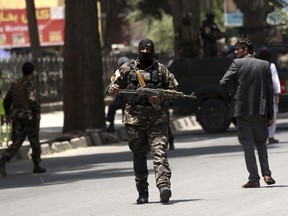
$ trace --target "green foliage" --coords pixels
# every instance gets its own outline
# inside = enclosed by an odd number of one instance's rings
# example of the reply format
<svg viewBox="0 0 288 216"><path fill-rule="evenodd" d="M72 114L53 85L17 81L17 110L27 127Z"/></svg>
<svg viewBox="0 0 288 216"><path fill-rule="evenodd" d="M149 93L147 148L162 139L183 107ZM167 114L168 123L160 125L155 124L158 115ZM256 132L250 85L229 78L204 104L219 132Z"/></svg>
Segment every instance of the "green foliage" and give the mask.
<svg viewBox="0 0 288 216"><path fill-rule="evenodd" d="M174 44L174 34L172 16L171 17L172 9L170 4L170 0L156 0L158 1L152 0L130 0L128 4L130 8L128 18L131 22L140 21L144 24L146 28L145 31L145 35L154 41L157 51L168 52L172 52Z"/></svg>
<svg viewBox="0 0 288 216"><path fill-rule="evenodd" d="M131 19L135 21L137 21L141 20L145 18L151 17L156 19L161 20L163 15L163 11L166 14L172 14L171 1L169 0L129 0L128 4L130 7L131 11L129 17Z"/></svg>
<svg viewBox="0 0 288 216"><path fill-rule="evenodd" d="M146 27L145 31L145 35L150 38L154 41L157 49L162 51L169 52L173 50L174 36L173 23L171 15L172 13L171 0L127 0L129 7L129 15L128 19L133 22L138 21L145 23ZM223 0L213 0L207 1L201 0L200 2L201 10L200 18L203 22L206 18L206 13L208 10L208 6L215 14L215 21L220 29L223 31L227 30L224 24L224 5ZM242 4L249 9L256 7L260 1L242 0L233 0L235 1L242 5ZM267 9L267 13L275 10L275 1L273 0L274 4L271 0L269 2L269 6ZM282 30L285 29L283 32L285 37L287 37L287 27L282 25ZM281 8L281 4L276 5L276 7ZM287 14L285 17L287 24ZM282 0L277 0L276 2L280 2ZM280 13L285 15L285 12ZM206 4L209 2L209 5Z"/></svg>
<svg viewBox="0 0 288 216"><path fill-rule="evenodd" d="M220 29L223 31L225 31L224 18L224 5L223 0L214 0L212 1L210 0L210 10L214 12L215 14L215 22L219 28ZM206 19L206 11L207 13L209 9L207 9L208 5L207 4L206 5L207 1L201 1L200 8L201 6L201 12L200 17L202 22L203 21Z"/></svg>
<svg viewBox="0 0 288 216"><path fill-rule="evenodd" d="M171 52L173 51L174 41L174 34L172 16L162 13L162 18L161 20L155 19L151 19L148 26L147 27L147 36L153 40L155 44L156 49L160 51L167 52Z"/></svg>

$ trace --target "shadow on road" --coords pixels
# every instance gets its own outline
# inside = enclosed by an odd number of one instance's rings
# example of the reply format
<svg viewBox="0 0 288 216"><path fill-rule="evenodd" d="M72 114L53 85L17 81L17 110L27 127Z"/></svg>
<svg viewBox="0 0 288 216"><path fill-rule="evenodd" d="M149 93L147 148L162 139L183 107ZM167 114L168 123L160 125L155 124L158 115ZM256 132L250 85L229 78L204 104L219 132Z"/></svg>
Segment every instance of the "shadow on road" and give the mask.
<svg viewBox="0 0 288 216"><path fill-rule="evenodd" d="M116 178L130 176L135 176L132 167L132 155L127 146L127 151L108 153L97 153L85 155L73 156L59 156L52 158L47 158L43 159L43 166L48 167L48 172L44 174L32 175L32 161L24 161L7 164L6 169L7 169L8 177L4 178L0 177L0 189L40 186L64 184L84 180L94 180L108 178ZM185 133L176 134L176 151L167 151L168 158L172 158L193 156L242 152L242 148L240 144L238 144L237 135L235 129L222 134L208 134L202 131L194 131L192 136L190 132L186 137ZM221 137L231 137L235 135L235 145L218 145L198 147L193 146L193 142L201 140L215 139ZM191 142L191 148L181 148L181 142ZM131 162L129 163L123 163L122 168L113 168L113 163L120 163L122 162ZM269 145L268 148L278 148L282 145L273 145L273 147ZM175 202L196 201L192 199L190 200L175 201ZM153 173L153 169L148 172Z"/></svg>
<svg viewBox="0 0 288 216"><path fill-rule="evenodd" d="M201 201L204 199L177 199L177 200L172 198L168 203L161 203L164 205L172 205L177 203L190 202ZM149 201L147 204L147 205L152 204L158 204L162 202L159 201ZM136 203L135 203L136 205L138 204Z"/></svg>

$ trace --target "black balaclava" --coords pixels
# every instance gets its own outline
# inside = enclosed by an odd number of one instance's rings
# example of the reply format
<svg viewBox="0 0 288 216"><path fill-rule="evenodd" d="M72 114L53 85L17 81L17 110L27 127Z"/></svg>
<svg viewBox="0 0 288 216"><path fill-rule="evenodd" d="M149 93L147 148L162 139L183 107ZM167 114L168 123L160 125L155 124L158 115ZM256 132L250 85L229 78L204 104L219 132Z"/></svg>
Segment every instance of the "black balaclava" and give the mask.
<svg viewBox="0 0 288 216"><path fill-rule="evenodd" d="M148 39L142 39L139 43L138 47L138 51L139 59L140 64L146 68L152 65L154 59L155 53L154 48L154 44L152 40ZM141 49L145 49L143 48L148 47L150 48L150 53L145 53L141 52Z"/></svg>

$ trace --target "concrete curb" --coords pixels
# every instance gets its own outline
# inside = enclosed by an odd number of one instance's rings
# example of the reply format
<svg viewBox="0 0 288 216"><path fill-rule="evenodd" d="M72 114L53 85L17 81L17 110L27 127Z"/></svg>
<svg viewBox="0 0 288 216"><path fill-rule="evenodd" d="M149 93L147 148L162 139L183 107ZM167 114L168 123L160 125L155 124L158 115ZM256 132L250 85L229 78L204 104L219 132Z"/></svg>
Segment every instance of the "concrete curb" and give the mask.
<svg viewBox="0 0 288 216"><path fill-rule="evenodd" d="M90 129L85 132L85 134L81 133L78 134L79 137L75 137L75 135L69 134L63 135L59 137L55 137L51 139L41 142L42 155L49 155L62 152L73 149L84 148L90 146L99 146L116 143L128 141L127 133L124 125L121 125L121 127L117 127L115 132L111 133L102 130L96 129ZM180 118L176 117L172 118L171 121L172 130L176 131L180 131L196 129L201 129L201 127L196 120L195 116L189 116ZM30 143L27 141L25 141L20 149L12 160L26 160L31 159L31 152ZM2 155L6 149L6 147L0 147L0 155ZM57 106L61 107L62 103L52 104L50 108ZM49 105L45 108L50 107Z"/></svg>
<svg viewBox="0 0 288 216"><path fill-rule="evenodd" d="M63 135L63 137L58 137L45 141L41 142L42 155L49 155L62 152L73 149L84 148L90 146L101 146L103 145L117 143L125 141L126 143L128 140L127 133L124 125L118 128L117 128L115 132L109 133L105 131L97 129L90 129L86 131L84 135L75 138L73 135L70 135L71 139L69 141L69 135ZM171 125L173 130L178 131L188 130L194 128L201 128L193 115L188 117L178 118L174 120L171 120ZM21 160L26 160L31 159L31 150L29 141L25 141L20 149L12 160L12 161ZM2 155L6 149L6 147L2 147L0 150L0 155ZM62 139L64 141L58 141Z"/></svg>
<svg viewBox="0 0 288 216"><path fill-rule="evenodd" d="M112 133L110 133L97 130L98 129L88 131L84 136L73 138L69 141L65 140L66 141L54 141L58 139L53 139L53 141L49 140L41 142L42 155L51 155L51 154L63 152L68 150L80 148L84 148L90 146L101 146L101 145L117 143L127 140L127 133L125 136L125 128L121 128ZM31 159L32 150L28 141L25 141L15 156L11 161L22 160L26 160ZM0 147L0 156L4 153L7 147ZM118 135L121 134L121 136Z"/></svg>

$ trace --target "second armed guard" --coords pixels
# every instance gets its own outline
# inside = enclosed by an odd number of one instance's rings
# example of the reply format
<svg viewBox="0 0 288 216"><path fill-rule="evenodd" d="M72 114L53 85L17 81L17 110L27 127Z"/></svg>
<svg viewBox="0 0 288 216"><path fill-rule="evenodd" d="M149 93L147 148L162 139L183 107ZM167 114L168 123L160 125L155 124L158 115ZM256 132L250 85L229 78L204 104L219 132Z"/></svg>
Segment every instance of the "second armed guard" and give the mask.
<svg viewBox="0 0 288 216"><path fill-rule="evenodd" d="M223 32L221 32L217 25L214 21L215 16L214 12L210 11L206 13L206 19L207 20L203 21L201 28L200 28L202 40L203 40L203 45L204 57L214 57L218 55L217 39L218 40L222 38L226 36L225 35Z"/></svg>

